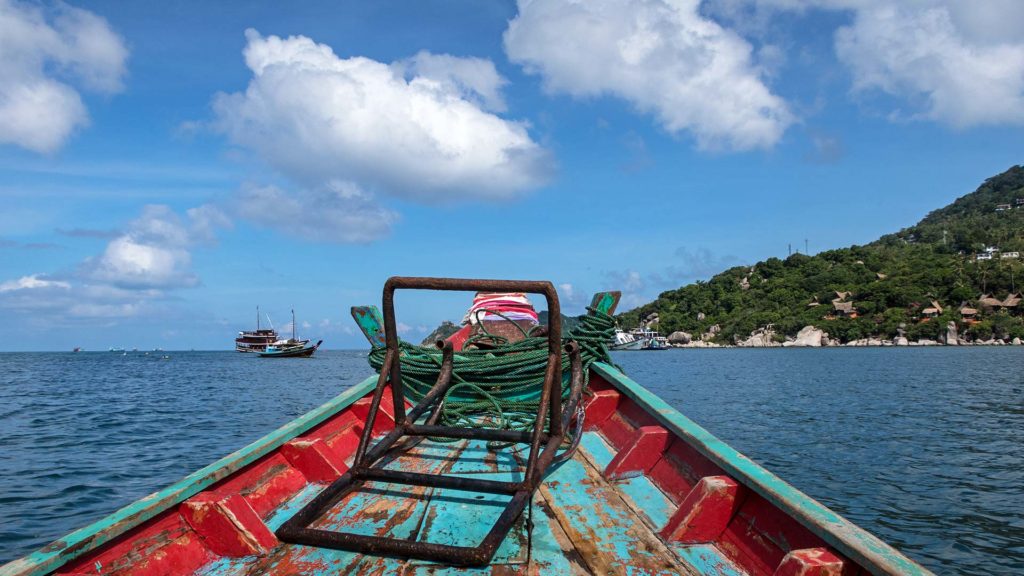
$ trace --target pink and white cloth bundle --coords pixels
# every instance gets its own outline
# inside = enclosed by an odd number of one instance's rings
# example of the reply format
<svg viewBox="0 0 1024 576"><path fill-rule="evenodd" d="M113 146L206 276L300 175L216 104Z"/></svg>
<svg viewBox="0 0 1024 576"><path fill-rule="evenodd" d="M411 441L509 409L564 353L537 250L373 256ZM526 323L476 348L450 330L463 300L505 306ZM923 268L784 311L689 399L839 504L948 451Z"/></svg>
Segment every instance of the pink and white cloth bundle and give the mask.
<svg viewBox="0 0 1024 576"><path fill-rule="evenodd" d="M500 320L507 319L515 321L526 321L532 324L538 324L538 315L525 293L500 293L480 292L475 295L473 304L463 319L462 324L475 324L479 321L490 320ZM501 316L493 313L498 312Z"/></svg>

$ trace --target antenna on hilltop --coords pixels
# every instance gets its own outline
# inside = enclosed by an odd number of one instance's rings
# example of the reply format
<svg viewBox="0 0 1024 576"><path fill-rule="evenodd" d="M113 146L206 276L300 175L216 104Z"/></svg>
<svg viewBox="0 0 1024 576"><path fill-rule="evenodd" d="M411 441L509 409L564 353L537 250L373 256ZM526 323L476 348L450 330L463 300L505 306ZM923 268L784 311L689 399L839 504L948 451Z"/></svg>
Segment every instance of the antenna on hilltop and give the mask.
<svg viewBox="0 0 1024 576"><path fill-rule="evenodd" d="M804 254L807 255L809 255L808 243L808 239L806 237L805 239L805 250Z"/></svg>

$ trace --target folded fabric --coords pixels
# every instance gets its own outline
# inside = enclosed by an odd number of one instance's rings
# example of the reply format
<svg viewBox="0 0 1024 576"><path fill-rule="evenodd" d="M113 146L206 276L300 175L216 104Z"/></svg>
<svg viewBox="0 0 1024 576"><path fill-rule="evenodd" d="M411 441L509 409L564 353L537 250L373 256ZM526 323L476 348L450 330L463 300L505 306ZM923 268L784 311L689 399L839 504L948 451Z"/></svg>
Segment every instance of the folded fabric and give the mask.
<svg viewBox="0 0 1024 576"><path fill-rule="evenodd" d="M502 316L513 321L525 321L531 324L538 324L538 316L526 294L522 293L481 293L476 294L473 304L463 319L462 324L475 324L479 321L490 320L502 320Z"/></svg>

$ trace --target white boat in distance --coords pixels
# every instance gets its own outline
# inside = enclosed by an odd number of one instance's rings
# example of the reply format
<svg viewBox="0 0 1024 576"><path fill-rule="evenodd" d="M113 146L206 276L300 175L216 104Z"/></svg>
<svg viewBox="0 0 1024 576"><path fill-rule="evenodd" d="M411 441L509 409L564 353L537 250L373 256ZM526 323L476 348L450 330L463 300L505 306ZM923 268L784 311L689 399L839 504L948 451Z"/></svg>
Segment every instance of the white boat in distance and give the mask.
<svg viewBox="0 0 1024 576"><path fill-rule="evenodd" d="M609 350L629 350L633 351L646 350L664 350L669 348L667 339L655 331L638 328L628 333L616 327L614 338L609 345Z"/></svg>

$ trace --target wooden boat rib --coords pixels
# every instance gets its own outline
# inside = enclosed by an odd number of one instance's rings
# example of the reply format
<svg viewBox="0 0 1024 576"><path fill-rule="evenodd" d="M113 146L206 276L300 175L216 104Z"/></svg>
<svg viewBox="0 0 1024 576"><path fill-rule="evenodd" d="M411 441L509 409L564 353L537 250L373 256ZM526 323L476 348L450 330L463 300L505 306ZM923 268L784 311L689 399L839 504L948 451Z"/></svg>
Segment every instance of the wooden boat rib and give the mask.
<svg viewBox="0 0 1024 576"><path fill-rule="evenodd" d="M532 502L486 569L451 568L452 573L653 574L795 575L800 574L929 574L920 565L746 458L613 367L598 363L592 365L583 439L572 459L548 474ZM206 574L448 573L443 567L425 562L280 543L272 532L345 471L355 450L376 382L375 375L264 437L171 485L0 569L0 576L51 574ZM318 521L318 526L408 539L462 543L478 541L503 503L500 495L472 496L447 490L382 485L346 496ZM427 440L388 463L393 469L513 480L522 469L521 457L507 451L491 452L480 440L442 443ZM390 427L385 417L373 432L381 435ZM393 413L385 393L382 414Z"/></svg>

